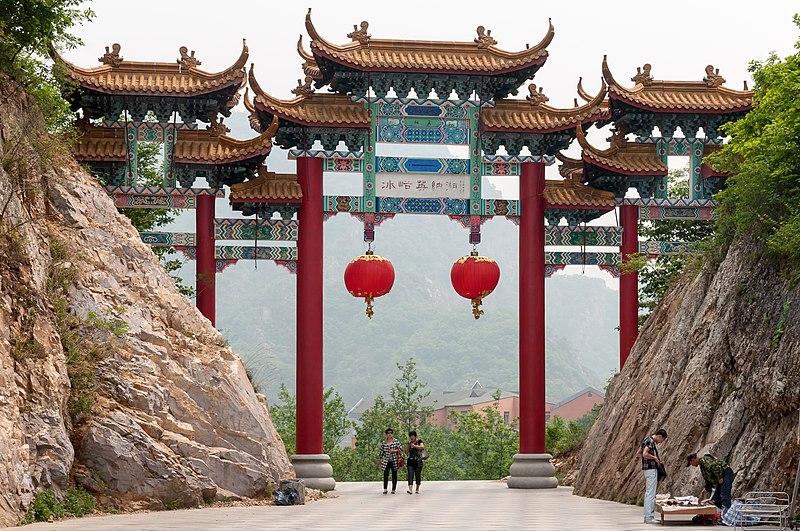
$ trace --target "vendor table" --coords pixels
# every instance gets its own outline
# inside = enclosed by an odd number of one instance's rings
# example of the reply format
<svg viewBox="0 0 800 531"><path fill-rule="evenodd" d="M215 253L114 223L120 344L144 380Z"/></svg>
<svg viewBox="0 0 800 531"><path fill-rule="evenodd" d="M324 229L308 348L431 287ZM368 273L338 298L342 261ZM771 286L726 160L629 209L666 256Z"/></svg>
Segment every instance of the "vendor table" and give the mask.
<svg viewBox="0 0 800 531"><path fill-rule="evenodd" d="M677 505L663 505L656 501L655 508L660 515L661 525L664 525L665 519L664 521L665 515L716 515L720 510L714 505L699 505L695 506Z"/></svg>

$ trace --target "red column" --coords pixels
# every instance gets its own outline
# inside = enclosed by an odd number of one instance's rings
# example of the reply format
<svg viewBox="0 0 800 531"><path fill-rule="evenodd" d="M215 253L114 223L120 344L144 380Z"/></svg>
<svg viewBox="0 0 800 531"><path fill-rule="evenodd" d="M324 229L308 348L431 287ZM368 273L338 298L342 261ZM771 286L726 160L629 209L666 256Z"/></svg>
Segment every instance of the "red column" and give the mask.
<svg viewBox="0 0 800 531"><path fill-rule="evenodd" d="M619 310L620 322L620 370L622 369L638 336L638 273L630 272L620 276L620 306ZM622 228L622 244L620 249L623 263L628 261L628 255L638 252L638 229L639 207L632 205L621 205L620 210L620 220Z"/></svg>
<svg viewBox="0 0 800 531"><path fill-rule="evenodd" d="M216 266L214 228L215 204L216 197L212 195L197 195L196 200L196 292L196 304L201 313L215 325L215 294Z"/></svg>
<svg viewBox="0 0 800 531"><path fill-rule="evenodd" d="M520 183L519 280L519 353L520 387L520 454L545 454L545 304L544 205L545 167L543 163L526 162L522 164Z"/></svg>
<svg viewBox="0 0 800 531"><path fill-rule="evenodd" d="M323 453L323 231L323 181L322 158L300 157L297 161L297 174L303 197L298 216L299 225L298 240L296 351L296 454L303 455Z"/></svg>

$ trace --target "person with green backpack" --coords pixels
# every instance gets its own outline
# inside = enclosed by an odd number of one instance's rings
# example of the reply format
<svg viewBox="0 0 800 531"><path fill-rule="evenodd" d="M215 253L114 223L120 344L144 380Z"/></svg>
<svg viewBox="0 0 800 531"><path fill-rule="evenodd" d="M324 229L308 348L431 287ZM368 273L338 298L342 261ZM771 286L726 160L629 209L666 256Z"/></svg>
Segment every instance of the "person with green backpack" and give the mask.
<svg viewBox="0 0 800 531"><path fill-rule="evenodd" d="M407 463L407 472L408 486L407 493L412 495L412 485L416 480L416 494L419 494L421 479L421 473L424 461L428 456L425 446L422 440L417 438L417 432L413 430L409 432L409 441L406 445L405 451L408 456Z"/></svg>

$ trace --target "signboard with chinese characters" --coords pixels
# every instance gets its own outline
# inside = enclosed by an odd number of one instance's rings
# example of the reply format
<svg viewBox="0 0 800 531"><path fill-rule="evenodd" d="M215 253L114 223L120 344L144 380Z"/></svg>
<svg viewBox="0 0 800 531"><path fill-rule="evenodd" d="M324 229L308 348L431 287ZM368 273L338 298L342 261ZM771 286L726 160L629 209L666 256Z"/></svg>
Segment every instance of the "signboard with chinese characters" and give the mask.
<svg viewBox="0 0 800 531"><path fill-rule="evenodd" d="M385 174L380 173L376 175L375 185L377 197L435 198L470 199L470 181L468 175L429 175Z"/></svg>

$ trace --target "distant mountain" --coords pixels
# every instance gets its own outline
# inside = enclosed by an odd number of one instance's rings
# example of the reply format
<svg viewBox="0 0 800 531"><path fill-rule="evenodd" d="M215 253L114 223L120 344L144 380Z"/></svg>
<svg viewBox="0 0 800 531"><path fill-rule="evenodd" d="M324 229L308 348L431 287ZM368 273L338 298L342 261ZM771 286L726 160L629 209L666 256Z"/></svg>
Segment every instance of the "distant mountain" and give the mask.
<svg viewBox="0 0 800 531"><path fill-rule="evenodd" d="M469 301L459 297L450 286L449 271L453 262L471 250L466 229L445 217L405 215L385 222L376 231L375 252L392 259L397 275L393 291L375 302L375 316L370 322L364 314L364 301L351 297L343 286L343 272L349 260L365 251L361 222L346 214L339 214L325 223L325 292L324 297L325 385L335 387L349 404L387 392L397 373L395 364L414 356L420 377L435 391L462 388L479 379L482 384L512 390L518 389L518 252L518 228L502 217L485 223L480 253L493 257L502 268L499 288L484 301L485 315L476 321L471 315ZM294 389L295 276L271 263L239 262L218 276L217 324L236 351L245 359L267 396L273 399L281 382ZM608 375L617 367L618 345L618 294L598 278L558 275L546 281L547 357L547 398L555 402L589 385L602 388ZM270 170L293 171L294 162L286 160L285 152L278 149L269 157ZM238 138L252 137L240 112L226 121ZM192 230L191 212L179 219L180 230ZM183 277L190 282L194 279L193 264L188 264Z"/></svg>

